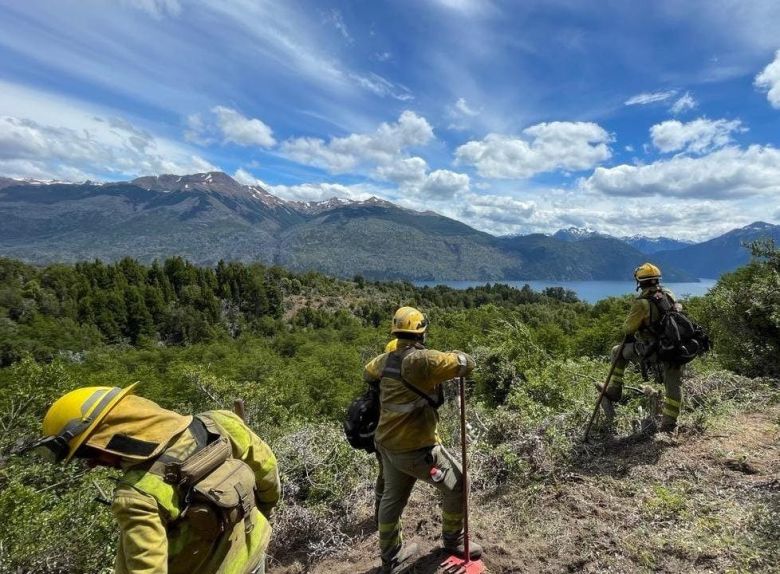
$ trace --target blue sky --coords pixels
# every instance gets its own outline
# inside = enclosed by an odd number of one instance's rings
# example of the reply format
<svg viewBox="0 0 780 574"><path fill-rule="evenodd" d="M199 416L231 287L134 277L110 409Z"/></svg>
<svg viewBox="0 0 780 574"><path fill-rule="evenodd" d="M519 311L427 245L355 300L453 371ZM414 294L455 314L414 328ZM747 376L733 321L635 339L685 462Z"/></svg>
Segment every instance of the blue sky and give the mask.
<svg viewBox="0 0 780 574"><path fill-rule="evenodd" d="M245 183L259 183L283 198L317 201L336 196L361 200L376 195L413 209L437 211L494 234L548 232L575 224L618 235L643 234L703 239L756 220L780 222L780 2L719 0L635 2L439 0L277 2L238 0L0 1L0 175L65 180L125 180L139 175L223 170Z"/></svg>

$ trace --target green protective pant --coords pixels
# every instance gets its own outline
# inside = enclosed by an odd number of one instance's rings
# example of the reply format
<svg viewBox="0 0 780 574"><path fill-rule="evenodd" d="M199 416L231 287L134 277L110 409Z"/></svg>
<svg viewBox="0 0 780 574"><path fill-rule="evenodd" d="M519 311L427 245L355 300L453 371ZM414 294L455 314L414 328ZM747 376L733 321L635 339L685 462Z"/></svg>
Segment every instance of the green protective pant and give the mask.
<svg viewBox="0 0 780 574"><path fill-rule="evenodd" d="M381 455L378 450L375 453L378 464L378 473L375 485L375 496L374 517L375 525L378 525L379 510L385 485L384 473Z"/></svg>
<svg viewBox="0 0 780 574"><path fill-rule="evenodd" d="M663 416L671 421L676 422L679 415L682 398L681 378L683 366L660 362L665 390ZM639 361L640 358L633 343L627 343L623 348L622 356L618 357L613 373L608 386L607 393L610 398L622 396L623 379L626 366L632 361ZM612 348L612 356L613 360L620 349L619 345ZM648 360L653 360L652 355Z"/></svg>
<svg viewBox="0 0 780 574"><path fill-rule="evenodd" d="M394 453L378 447L381 460L380 474L384 477L383 490L379 506L378 523L380 550L383 562L388 564L401 550L403 540L401 516L417 480L422 480L435 487L443 494L442 511L442 535L446 545L456 545L463 540L463 496L462 473L459 463L440 445L402 453ZM434 466L445 473L441 481L435 482L429 474Z"/></svg>

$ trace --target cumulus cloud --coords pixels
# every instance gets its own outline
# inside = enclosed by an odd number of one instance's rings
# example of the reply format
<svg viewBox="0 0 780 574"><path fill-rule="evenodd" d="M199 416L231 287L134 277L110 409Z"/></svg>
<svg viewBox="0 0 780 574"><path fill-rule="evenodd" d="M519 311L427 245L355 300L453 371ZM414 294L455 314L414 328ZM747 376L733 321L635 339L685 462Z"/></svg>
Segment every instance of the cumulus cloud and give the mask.
<svg viewBox="0 0 780 574"><path fill-rule="evenodd" d="M438 199L451 198L469 191L470 187L470 179L468 175L447 170L436 170L429 172L427 164L421 157L413 157L399 159L391 163L377 168L374 173L378 178L396 183L403 194L421 196L431 199Z"/></svg>
<svg viewBox="0 0 780 574"><path fill-rule="evenodd" d="M260 185L261 181L248 171L243 168L238 168L233 175L233 179L244 185Z"/></svg>
<svg viewBox="0 0 780 574"><path fill-rule="evenodd" d="M662 152L676 152L681 151L700 154L729 144L732 140L732 133L747 131L743 128L740 120L710 120L706 118L701 118L685 123L675 120L670 120L651 126L650 131L653 145Z"/></svg>
<svg viewBox="0 0 780 574"><path fill-rule="evenodd" d="M206 145L219 141L224 144L232 143L242 146L256 146L266 148L273 147L276 142L272 134L272 129L259 119L246 117L236 110L223 106L214 106L207 115L197 114L190 115L187 120L188 128L185 136L188 141Z"/></svg>
<svg viewBox="0 0 780 574"><path fill-rule="evenodd" d="M329 199L336 198L360 201L364 201L381 193L379 189L367 184L346 185L334 183L307 183L296 185L271 185L256 179L255 185L259 185L272 194L285 200L311 202L325 201Z"/></svg>
<svg viewBox="0 0 780 574"><path fill-rule="evenodd" d="M410 147L426 145L434 138L433 130L426 119L410 111L404 111L396 123L382 123L374 133L366 134L352 134L345 137L333 138L327 141L317 138L296 138L285 141L282 145L282 152L289 158L297 162L324 168L335 173L348 171L362 165L387 165L400 157L405 149Z"/></svg>
<svg viewBox="0 0 780 574"><path fill-rule="evenodd" d="M642 93L635 95L625 101L624 104L628 106L635 105L646 105L648 104L666 101L678 94L676 90L665 90L667 91L662 91Z"/></svg>
<svg viewBox="0 0 780 574"><path fill-rule="evenodd" d="M608 144L611 140L610 135L597 124L588 122L552 122L535 125L523 130L523 138L492 134L480 141L471 141L459 147L456 151L456 163L474 165L481 176L493 178L527 178L539 173L561 170L580 170L589 169L612 156Z"/></svg>
<svg viewBox="0 0 780 574"><path fill-rule="evenodd" d="M391 181L402 186L407 185L417 185L424 181L428 167L426 161L419 157L413 157L409 158L403 158L386 165L378 167L375 174L382 179Z"/></svg>
<svg viewBox="0 0 780 574"><path fill-rule="evenodd" d="M497 226L509 225L511 230L524 224L533 216L536 210L536 203L532 201L523 201L506 195L485 195L471 194L466 198L460 211L460 216L474 223L482 229L494 231Z"/></svg>
<svg viewBox="0 0 780 574"><path fill-rule="evenodd" d="M447 170L435 170L427 175L420 189L420 193L429 196L440 198L451 198L459 194L468 192L469 188L470 179L468 175L454 172Z"/></svg>
<svg viewBox="0 0 780 574"><path fill-rule="evenodd" d="M29 119L10 116L0 116L0 159L4 173L13 177L57 177L83 180L82 176L97 177L102 174L142 175L172 173L187 173L218 170L215 166L202 158L156 138L123 119L94 117L80 129L46 124Z"/></svg>
<svg viewBox="0 0 780 574"><path fill-rule="evenodd" d="M735 199L753 196L777 196L780 192L780 150L770 146L753 145L746 149L724 148L700 157L678 156L646 165L621 165L610 168L597 168L591 176L582 181L584 190L595 191L614 196L661 196L685 198L719 199Z"/></svg>
<svg viewBox="0 0 780 574"><path fill-rule="evenodd" d="M670 110L673 114L678 115L687 111L695 109L698 105L694 97L689 93L691 92L686 92L685 94L675 101L673 105L670 108Z"/></svg>
<svg viewBox="0 0 780 574"><path fill-rule="evenodd" d="M775 53L775 59L768 65L755 77L754 84L757 88L767 92L767 98L771 106L780 110L780 49Z"/></svg>

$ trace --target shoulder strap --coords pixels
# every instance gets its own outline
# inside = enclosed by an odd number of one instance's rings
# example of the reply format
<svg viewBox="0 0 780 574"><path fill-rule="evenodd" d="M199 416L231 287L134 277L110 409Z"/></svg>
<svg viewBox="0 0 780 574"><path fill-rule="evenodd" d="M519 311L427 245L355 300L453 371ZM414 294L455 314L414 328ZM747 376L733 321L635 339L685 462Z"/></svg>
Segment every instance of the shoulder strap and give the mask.
<svg viewBox="0 0 780 574"><path fill-rule="evenodd" d="M444 400L443 392L439 392L436 400L420 389L403 378L401 370L403 360L411 351L425 348L418 344L411 347L408 347L400 351L393 351L388 356L381 376L395 379L400 381L407 388L425 400L433 409L437 409L443 404Z"/></svg>

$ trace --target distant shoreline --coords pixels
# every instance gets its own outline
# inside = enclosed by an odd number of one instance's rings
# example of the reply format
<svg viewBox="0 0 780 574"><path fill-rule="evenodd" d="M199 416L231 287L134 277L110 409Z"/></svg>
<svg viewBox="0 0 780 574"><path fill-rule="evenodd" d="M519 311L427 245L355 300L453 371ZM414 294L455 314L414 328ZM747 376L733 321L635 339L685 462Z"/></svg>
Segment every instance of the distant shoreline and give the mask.
<svg viewBox="0 0 780 574"><path fill-rule="evenodd" d="M441 285L456 289L467 289L471 287L479 287L487 285L502 284L521 289L526 285L535 291L541 291L550 287L561 287L575 292L578 298L589 303L593 303L611 296L621 296L635 294L635 283L631 281L587 280L550 280L484 281L448 281L412 281L411 283L418 287L433 287ZM664 285L674 292L678 297L699 296L706 294L716 283L717 279L700 278L696 281L686 282L664 282Z"/></svg>

